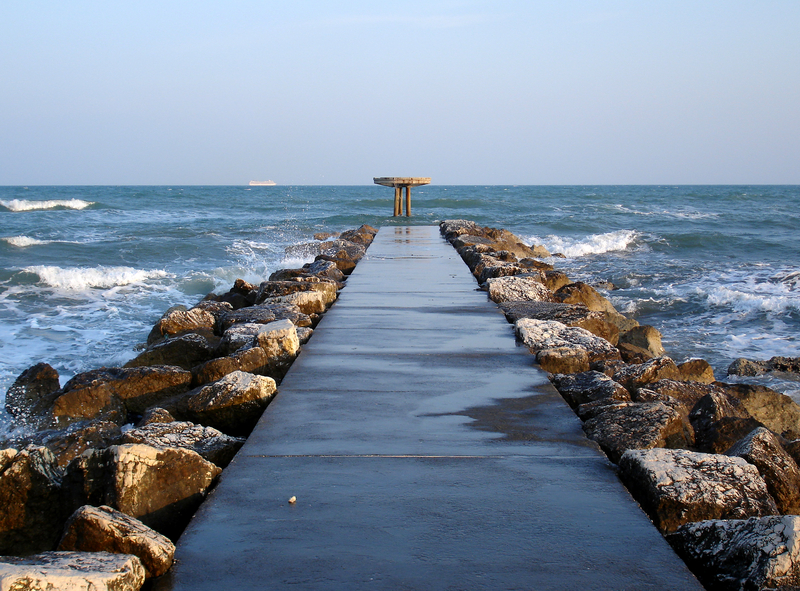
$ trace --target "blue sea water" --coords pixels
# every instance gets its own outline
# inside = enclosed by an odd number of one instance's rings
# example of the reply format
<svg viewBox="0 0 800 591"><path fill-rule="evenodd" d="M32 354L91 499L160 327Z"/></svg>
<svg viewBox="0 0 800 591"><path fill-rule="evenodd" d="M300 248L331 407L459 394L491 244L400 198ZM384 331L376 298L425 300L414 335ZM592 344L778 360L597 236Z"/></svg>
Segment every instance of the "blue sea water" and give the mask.
<svg viewBox="0 0 800 591"><path fill-rule="evenodd" d="M172 304L192 305L210 291L226 291L237 277L258 283L279 267L299 266L305 259L285 255L286 247L310 241L316 231L340 231L366 223L376 227L409 223L405 217L391 218L393 191L374 186L178 187L0 187L0 404L7 388L24 369L41 360L54 365L64 380L85 369L122 364L135 355L135 347L144 341L153 323ZM567 256L550 261L576 281L610 282L617 288L605 293L619 310L662 331L667 352L678 361L698 356L712 362L719 380L734 357L765 359L775 355L800 356L800 186L431 186L413 190L413 224L432 224L447 218L472 219L483 225L507 228L526 240ZM800 385L785 376L757 379L800 400ZM0 431L11 428L9 418L0 412Z"/></svg>

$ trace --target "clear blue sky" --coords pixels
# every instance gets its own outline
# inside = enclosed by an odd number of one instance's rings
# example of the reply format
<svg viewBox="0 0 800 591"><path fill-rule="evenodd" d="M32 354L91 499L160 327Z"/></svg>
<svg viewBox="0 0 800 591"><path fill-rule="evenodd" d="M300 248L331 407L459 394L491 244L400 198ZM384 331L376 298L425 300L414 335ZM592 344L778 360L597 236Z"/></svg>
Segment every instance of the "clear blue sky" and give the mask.
<svg viewBox="0 0 800 591"><path fill-rule="evenodd" d="M796 0L652 1L334 1L5 0L0 3L0 184L245 184L250 180L272 179L281 184L369 184L373 176L408 175L431 176L436 184L523 184L800 183L800 2Z"/></svg>

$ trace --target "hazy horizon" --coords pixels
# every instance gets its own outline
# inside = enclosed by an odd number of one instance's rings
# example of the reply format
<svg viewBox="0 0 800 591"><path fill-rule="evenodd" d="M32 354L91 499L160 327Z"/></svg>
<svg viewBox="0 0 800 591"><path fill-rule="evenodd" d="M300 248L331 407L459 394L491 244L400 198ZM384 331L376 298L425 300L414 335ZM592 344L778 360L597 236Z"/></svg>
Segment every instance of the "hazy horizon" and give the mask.
<svg viewBox="0 0 800 591"><path fill-rule="evenodd" d="M376 5L366 1L281 3L250 0L117 3L36 1L0 4L0 186L84 185L143 186L245 185L252 180L272 180L281 185L369 185L375 176L430 176L437 185L800 185L800 3L791 0L642 3L631 1L418 1Z"/></svg>

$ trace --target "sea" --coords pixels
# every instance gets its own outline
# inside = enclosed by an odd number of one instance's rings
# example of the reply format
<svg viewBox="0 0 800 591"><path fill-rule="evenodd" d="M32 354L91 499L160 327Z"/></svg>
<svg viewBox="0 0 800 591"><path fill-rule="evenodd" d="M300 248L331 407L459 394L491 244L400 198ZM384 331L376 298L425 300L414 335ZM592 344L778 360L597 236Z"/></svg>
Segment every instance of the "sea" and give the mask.
<svg viewBox="0 0 800 591"><path fill-rule="evenodd" d="M298 246L312 241L314 232L338 232L360 226L427 225L446 219L470 219L487 226L508 228L529 244L541 244L564 256L548 260L572 279L597 285L621 312L660 330L667 353L678 362L697 357L710 361L718 379L765 384L800 401L798 377L784 374L753 378L726 378L726 368L735 358L766 359L776 355L800 357L800 186L440 186L436 184L412 189L412 217L392 217L393 190L379 186L58 186L0 187L0 408L8 388L22 371L41 360L57 368L63 383L77 373L103 366L120 366L136 355L154 323L171 305L193 305L210 292L226 292L238 277L257 284L278 268L296 267L312 259ZM0 436L20 429L4 411L0 411Z"/></svg>

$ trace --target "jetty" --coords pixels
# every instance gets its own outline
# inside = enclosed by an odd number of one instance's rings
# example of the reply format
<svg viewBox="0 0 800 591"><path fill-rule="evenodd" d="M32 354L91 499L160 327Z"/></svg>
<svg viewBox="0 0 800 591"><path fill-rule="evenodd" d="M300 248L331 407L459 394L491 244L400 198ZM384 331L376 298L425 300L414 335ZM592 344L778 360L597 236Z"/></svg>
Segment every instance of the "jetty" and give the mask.
<svg viewBox="0 0 800 591"><path fill-rule="evenodd" d="M159 590L277 589L659 589L703 589L618 480L613 464L583 434L581 424L525 348L516 343L513 328L477 284L455 250L441 238L436 226L384 226L351 276L337 303L328 311L280 385L279 393L179 540L174 567L154 585Z"/></svg>

